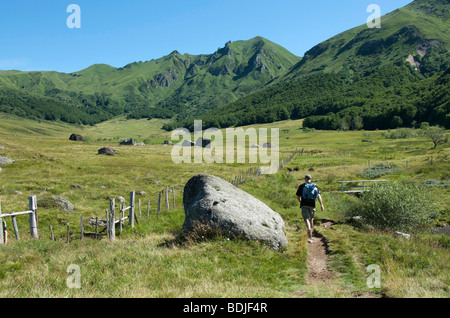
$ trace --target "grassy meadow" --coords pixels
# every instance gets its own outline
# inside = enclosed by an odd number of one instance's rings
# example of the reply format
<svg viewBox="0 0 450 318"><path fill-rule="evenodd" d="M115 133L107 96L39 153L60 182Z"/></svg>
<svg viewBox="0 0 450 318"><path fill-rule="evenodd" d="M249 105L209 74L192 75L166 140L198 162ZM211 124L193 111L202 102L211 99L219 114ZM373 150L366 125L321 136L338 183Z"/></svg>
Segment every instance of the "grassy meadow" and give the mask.
<svg viewBox="0 0 450 318"><path fill-rule="evenodd" d="M396 238L392 233L356 228L346 222L345 211L355 198L339 193L337 181L365 179L358 174L371 165L388 162L402 168L381 178L387 180L413 180L421 184L429 180L445 181L449 179L450 151L447 143L432 150L433 144L424 137L401 139L386 139L381 131L332 132L303 130L301 121L287 121L250 127L280 129L280 159L286 158L296 149L305 150L276 174L249 178L240 188L261 199L285 219L288 246L279 253L260 243L218 237L213 239L185 238L180 234L185 215L182 205L182 190L187 181L197 173L207 173L229 180L256 164L174 164L171 159L171 146L162 146L162 142L170 138L170 133L160 129L164 120L126 120L121 117L90 127L51 122L36 122L0 113L0 154L17 162L2 167L0 174L0 198L3 213L28 210L28 196L46 197L59 196L73 203L76 212L68 213L49 208L38 208L40 240L30 240L28 220L25 216L17 217L21 238L20 243L15 239L10 218L5 219L11 233L8 246L0 246L0 297L283 297L363 297L367 295L378 297L449 297L449 238L443 235L431 235L429 230L412 234L411 240ZM323 192L325 211L317 213L317 220L331 220L336 224L331 228L317 228L318 233L326 238L329 252L329 268L336 275L331 284L307 284L307 238L294 193L308 171ZM123 196L128 201L130 191L145 191L135 198L142 200L142 220L132 229L127 225L114 242L86 237L80 241L80 213L85 221L85 232L94 232L85 220L94 216L105 219L105 209L109 208L109 198ZM448 187L438 187L430 193L437 203L438 225L448 224L450 197ZM156 215L157 194L167 186L175 187L176 207ZM366 267L371 264L378 264L382 270L381 289L368 289ZM79 265L81 272L81 289L67 288L67 267L72 264ZM119 141L132 137L147 144L139 147L119 146ZM97 150L106 146L118 149L118 155L111 157L97 155ZM71 142L68 137L73 133L84 135L86 142ZM49 224L54 229L56 240L50 241ZM66 243L67 223L71 229L70 243ZM150 199L150 220L146 221L147 203ZM366 138L373 142L361 142Z"/></svg>

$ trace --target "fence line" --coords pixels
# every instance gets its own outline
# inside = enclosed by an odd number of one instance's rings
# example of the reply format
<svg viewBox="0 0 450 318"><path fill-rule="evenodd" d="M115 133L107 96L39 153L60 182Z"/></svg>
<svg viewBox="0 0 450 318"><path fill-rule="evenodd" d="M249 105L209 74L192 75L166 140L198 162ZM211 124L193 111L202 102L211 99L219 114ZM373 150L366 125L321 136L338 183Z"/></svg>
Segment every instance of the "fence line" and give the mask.
<svg viewBox="0 0 450 318"><path fill-rule="evenodd" d="M116 240L116 225L119 224L119 231L122 233L125 220L129 219L129 224L133 229L136 222L138 225L142 218L142 204L140 198L138 202L139 216L137 217L135 199L136 201L136 191L130 192L130 205L126 207L123 201L116 210L116 198L110 199L110 208L105 210L106 220L100 220L96 216L94 220L95 224L90 223L95 229L95 233L86 233L83 221L83 215L80 213L80 223L79 227L80 233L80 240L84 239L86 235L90 235L94 234L95 239L98 239L99 235L98 227L101 222L105 221L106 238L110 241ZM39 239L38 229L37 208L37 200L35 195L29 197L29 210L20 212L16 212L2 213L2 206L0 200L0 245L7 244L7 232L5 218L11 217L12 223L12 227L14 231L16 240L20 242L21 238L17 222L16 217L24 215L29 215L29 220L30 234L33 239ZM169 198L169 187L166 185L165 190L158 192L158 206L157 215L158 219L161 211L161 204L162 192L165 191L166 211L170 211ZM71 237L71 224L66 224L66 243L70 243ZM150 216L151 200L148 200L147 211L147 221L150 221ZM53 225L49 225L50 239L55 240ZM175 187L172 185L172 195L173 207L175 210ZM119 219L116 221L116 214L119 214ZM125 216L126 211L130 212Z"/></svg>
<svg viewBox="0 0 450 318"><path fill-rule="evenodd" d="M231 180L230 183L237 187L245 182L249 177L254 176L258 177L261 176L261 171L259 163L256 168L252 167L247 170L242 172L243 173L234 177L234 180ZM297 154L301 154L303 157L304 151L304 149L300 150L296 149L290 156L282 160L279 164L279 169L283 169L283 167L289 163Z"/></svg>
<svg viewBox="0 0 450 318"><path fill-rule="evenodd" d="M6 227L4 224L3 218L10 217L12 218L13 227L15 234L16 239L20 240L19 230L17 225L16 216L25 215L29 215L30 233L32 238L39 239L37 224L37 203L36 196L29 196L29 210L21 212L13 212L2 214L1 201L0 202L0 244L4 244L7 243L7 234Z"/></svg>

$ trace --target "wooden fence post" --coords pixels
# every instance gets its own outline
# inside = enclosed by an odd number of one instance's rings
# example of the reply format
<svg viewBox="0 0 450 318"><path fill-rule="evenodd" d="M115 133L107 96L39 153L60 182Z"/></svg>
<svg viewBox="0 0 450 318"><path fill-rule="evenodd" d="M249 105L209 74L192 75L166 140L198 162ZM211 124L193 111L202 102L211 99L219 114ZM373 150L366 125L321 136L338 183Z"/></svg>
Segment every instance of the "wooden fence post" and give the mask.
<svg viewBox="0 0 450 318"><path fill-rule="evenodd" d="M67 241L65 242L69 243L70 239L69 240L70 234L70 225L71 224L67 223Z"/></svg>
<svg viewBox="0 0 450 318"><path fill-rule="evenodd" d="M95 232L95 239L98 239L98 217L96 217Z"/></svg>
<svg viewBox="0 0 450 318"><path fill-rule="evenodd" d="M172 190L173 202L173 209L177 208L176 207L175 202L175 193L174 186L172 186Z"/></svg>
<svg viewBox="0 0 450 318"><path fill-rule="evenodd" d="M139 220L140 222L142 217L141 208L141 200L140 198L138 202L139 208Z"/></svg>
<svg viewBox="0 0 450 318"><path fill-rule="evenodd" d="M15 234L16 239L19 241L20 239L17 223L16 218L15 216L11 216L13 227Z"/></svg>
<svg viewBox="0 0 450 318"><path fill-rule="evenodd" d="M158 194L158 198L157 211L157 218L159 218L159 215L161 203L161 190Z"/></svg>
<svg viewBox="0 0 450 318"><path fill-rule="evenodd" d="M107 208L106 211L106 233L108 241L109 239L109 235L110 231L109 230L110 225L109 224L109 212Z"/></svg>
<svg viewBox="0 0 450 318"><path fill-rule="evenodd" d="M123 202L120 206L119 221L119 233L121 234L123 230L123 224L124 210L123 212L124 207Z"/></svg>
<svg viewBox="0 0 450 318"><path fill-rule="evenodd" d="M51 234L51 240L54 241L55 240L53 230L51 225L49 225L49 229Z"/></svg>
<svg viewBox="0 0 450 318"><path fill-rule="evenodd" d="M36 216L37 210L37 204L36 197L34 194L33 196L29 196L29 208L32 212L29 216L30 227L31 237L37 239L39 239L38 232Z"/></svg>
<svg viewBox="0 0 450 318"><path fill-rule="evenodd" d="M165 207L167 212L169 209L169 203L168 194L169 188L170 187L166 186L165 191Z"/></svg>
<svg viewBox="0 0 450 318"><path fill-rule="evenodd" d="M147 221L149 221L150 206L151 201L149 199L148 203L147 214Z"/></svg>
<svg viewBox="0 0 450 318"><path fill-rule="evenodd" d="M109 239L112 243L115 239L115 198L111 198L110 201L110 207L109 226L110 233L109 238Z"/></svg>
<svg viewBox="0 0 450 318"><path fill-rule="evenodd" d="M131 192L130 193L130 206L131 206L129 214L129 224L130 224L132 228L134 228L134 224L135 206L135 192L133 191Z"/></svg>
<svg viewBox="0 0 450 318"><path fill-rule="evenodd" d="M4 235L3 237L4 232L2 218L0 218L0 245L4 244ZM0 216L1 214L1 200L0 202Z"/></svg>
<svg viewBox="0 0 450 318"><path fill-rule="evenodd" d="M83 223L82 214L80 214L80 224L81 236L81 240L83 240L84 236L84 230Z"/></svg>

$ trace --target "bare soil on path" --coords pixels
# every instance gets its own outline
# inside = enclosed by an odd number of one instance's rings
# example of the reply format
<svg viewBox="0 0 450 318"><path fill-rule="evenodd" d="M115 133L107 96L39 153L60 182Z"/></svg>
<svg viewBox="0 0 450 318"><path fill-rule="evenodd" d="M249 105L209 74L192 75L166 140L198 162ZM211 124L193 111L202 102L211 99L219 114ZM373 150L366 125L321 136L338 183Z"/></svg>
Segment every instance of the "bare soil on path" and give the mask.
<svg viewBox="0 0 450 318"><path fill-rule="evenodd" d="M338 275L329 270L328 266L329 252L325 238L315 231L315 233L311 243L308 242L308 274L306 278L307 285L314 288L316 287L328 289L332 289L335 291L340 291L340 294L344 294L352 298L380 298L381 296L375 293L369 292L356 293L344 290L336 284L336 279L338 279ZM324 220L319 226L327 228L331 228L334 223L329 221ZM292 295L295 297L304 297L309 293L303 290Z"/></svg>
<svg viewBox="0 0 450 318"><path fill-rule="evenodd" d="M331 281L334 277L333 273L327 268L328 254L326 243L324 238L320 237L316 234L312 239L312 243L308 243L308 265L309 271L307 279L307 284L322 284ZM330 227L333 223L328 222L321 225L321 226L326 227Z"/></svg>

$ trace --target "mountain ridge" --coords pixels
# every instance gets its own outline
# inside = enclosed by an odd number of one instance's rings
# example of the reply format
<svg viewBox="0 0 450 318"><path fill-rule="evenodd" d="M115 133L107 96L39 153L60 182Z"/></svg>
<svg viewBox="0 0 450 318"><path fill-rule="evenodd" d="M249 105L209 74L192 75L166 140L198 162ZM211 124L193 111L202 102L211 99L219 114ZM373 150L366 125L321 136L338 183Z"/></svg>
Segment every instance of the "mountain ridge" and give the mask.
<svg viewBox="0 0 450 318"><path fill-rule="evenodd" d="M71 73L0 71L0 92L5 103L6 90L14 91L14 94L24 96L32 94L34 98L42 97L56 99L61 103L66 103L70 112L76 108L81 109L85 108L91 110L91 115L96 112L111 113L111 117L120 113L129 114L131 118L149 117L153 116L167 118L182 112L199 114L205 110L215 108L236 100L262 87L270 80L283 74L300 59L284 48L262 37L256 37L249 40L229 42L211 54L192 55L187 53L181 55L177 50L163 57L144 62L134 62L118 68L105 64L94 64L83 70ZM81 123L94 123L104 120L104 116L100 118L94 118L90 122L83 119ZM22 108L21 115L30 111L17 104ZM2 111L7 111L3 104Z"/></svg>
<svg viewBox="0 0 450 318"><path fill-rule="evenodd" d="M381 128L389 116L397 117L393 126L431 119L436 123L447 126L448 117L436 115L447 109L446 98L434 99L429 97L430 83L436 82L450 66L450 36L448 32L449 0L416 0L407 5L383 16L380 29L360 25L313 46L301 59L284 48L262 37L226 43L211 54L181 54L176 50L158 59L130 63L119 68L104 64L95 64L81 71L72 73L0 71L0 111L15 113L22 116L87 124L94 124L125 113L128 118L175 118L174 122L165 126L168 130L181 126L190 127L193 118L205 120L207 126L224 127L302 118L313 116L316 123L323 120L333 123L319 127L346 127L359 116L365 128ZM434 102L423 112L423 98ZM414 95L414 105L408 97L407 93Z"/></svg>
<svg viewBox="0 0 450 318"><path fill-rule="evenodd" d="M348 129L351 122L362 122L362 129L387 129L424 121L449 127L450 123L448 98L433 99L428 96L433 89L431 82L436 82L450 68L450 36L448 32L449 0L416 0L410 4L381 17L381 29L370 29L366 24L353 28L316 45L305 53L304 57L283 76L271 82L263 88L213 112L208 112L203 115L204 127L227 127L271 122L279 120L307 118L314 115L315 120L304 121L314 128ZM168 130L181 126L191 128L191 119L165 125ZM424 106L423 100L435 100L433 104ZM320 121L328 124L314 124ZM441 89L446 87L438 84Z"/></svg>

